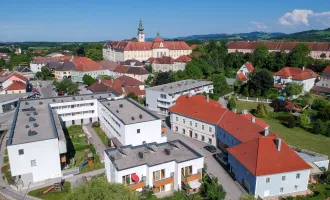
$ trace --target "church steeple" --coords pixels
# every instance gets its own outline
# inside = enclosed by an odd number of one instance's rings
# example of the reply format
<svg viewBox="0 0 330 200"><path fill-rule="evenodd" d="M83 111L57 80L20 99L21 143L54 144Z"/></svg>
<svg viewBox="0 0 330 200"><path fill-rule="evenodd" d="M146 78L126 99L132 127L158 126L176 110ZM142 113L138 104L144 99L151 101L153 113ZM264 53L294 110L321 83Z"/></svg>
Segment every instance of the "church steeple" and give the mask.
<svg viewBox="0 0 330 200"><path fill-rule="evenodd" d="M159 29L157 32L157 37L161 36L160 35Z"/></svg>
<svg viewBox="0 0 330 200"><path fill-rule="evenodd" d="M145 36L143 30L144 32L143 24L142 26L142 21L141 18L139 22L138 35L138 42L145 42Z"/></svg>

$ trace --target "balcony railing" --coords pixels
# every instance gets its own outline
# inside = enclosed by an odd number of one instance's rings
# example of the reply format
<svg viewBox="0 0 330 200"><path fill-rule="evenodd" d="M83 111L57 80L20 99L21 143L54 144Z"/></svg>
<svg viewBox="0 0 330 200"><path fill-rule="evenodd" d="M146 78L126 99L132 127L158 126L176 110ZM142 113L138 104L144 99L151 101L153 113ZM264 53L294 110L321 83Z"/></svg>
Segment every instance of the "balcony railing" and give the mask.
<svg viewBox="0 0 330 200"><path fill-rule="evenodd" d="M158 187L169 184L174 182L174 178L172 177L167 177L169 178L165 178L160 180L154 181L153 185L154 187Z"/></svg>
<svg viewBox="0 0 330 200"><path fill-rule="evenodd" d="M145 182L141 181L142 182L135 183L128 185L129 189L134 190L136 190L144 187L145 186Z"/></svg>
<svg viewBox="0 0 330 200"><path fill-rule="evenodd" d="M190 182L196 180L200 180L202 178L202 174L200 173L195 173L197 174L192 174L188 176L181 175L181 181L185 183L188 182Z"/></svg>
<svg viewBox="0 0 330 200"><path fill-rule="evenodd" d="M172 102L172 98L165 98L167 99L159 97L158 96L157 100L163 102L170 102L168 103Z"/></svg>
<svg viewBox="0 0 330 200"><path fill-rule="evenodd" d="M164 104L158 103L157 106L160 107L164 108L168 108L172 105L168 104L170 105L167 104Z"/></svg>

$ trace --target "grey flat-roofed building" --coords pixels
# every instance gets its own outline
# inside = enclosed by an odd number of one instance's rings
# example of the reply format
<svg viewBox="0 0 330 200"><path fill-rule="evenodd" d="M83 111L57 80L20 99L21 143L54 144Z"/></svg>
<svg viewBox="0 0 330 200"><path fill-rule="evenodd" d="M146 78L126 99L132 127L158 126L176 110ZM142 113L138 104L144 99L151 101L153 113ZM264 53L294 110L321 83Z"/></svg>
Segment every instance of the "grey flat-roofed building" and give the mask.
<svg viewBox="0 0 330 200"><path fill-rule="evenodd" d="M143 145L135 146L124 146L118 149L111 149L105 150L105 153L115 166L118 171L142 165L154 166L168 162L174 161L177 163L179 163L203 157L203 156L191 148L180 140L176 140L159 144L155 143L151 143Z"/></svg>
<svg viewBox="0 0 330 200"><path fill-rule="evenodd" d="M5 113L11 111L15 109L18 103L19 99L25 99L35 95L32 93L19 93L17 94L6 94L0 95L0 114Z"/></svg>
<svg viewBox="0 0 330 200"><path fill-rule="evenodd" d="M132 100L124 98L125 99L111 100L101 100L100 102L114 115L124 123L122 124L131 124L145 122L159 119L158 117L143 107Z"/></svg>
<svg viewBox="0 0 330 200"><path fill-rule="evenodd" d="M168 108L174 105L177 98L182 95L189 94L193 95L197 94L206 93L213 93L213 84L211 81L199 80L188 79L184 80L157 86L146 88L146 106L151 110L159 112L164 114L168 114Z"/></svg>

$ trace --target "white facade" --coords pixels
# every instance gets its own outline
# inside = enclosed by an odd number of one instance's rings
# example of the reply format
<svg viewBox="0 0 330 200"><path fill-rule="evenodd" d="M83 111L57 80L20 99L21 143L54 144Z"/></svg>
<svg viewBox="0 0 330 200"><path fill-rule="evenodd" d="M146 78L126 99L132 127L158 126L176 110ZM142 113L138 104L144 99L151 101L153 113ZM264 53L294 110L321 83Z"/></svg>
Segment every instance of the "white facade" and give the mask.
<svg viewBox="0 0 330 200"><path fill-rule="evenodd" d="M60 159L59 144L58 137L53 139L45 140L28 143L19 144L15 145L10 145L7 147L12 176L16 176L21 175L22 180L23 184L27 186L31 182L37 182L42 181L53 178L58 178L62 176L61 171ZM20 150L24 152L20 156Z"/></svg>
<svg viewBox="0 0 330 200"><path fill-rule="evenodd" d="M167 137L161 133L161 119L158 119L150 121L138 123L130 124L124 124L117 116L112 113L103 105L100 102L98 108L100 124L101 128L106 134L110 138L116 137L123 145L131 145L135 146L153 142L162 143L167 141Z"/></svg>
<svg viewBox="0 0 330 200"><path fill-rule="evenodd" d="M210 124L202 121L191 118L174 113L170 113L171 129L179 134L181 134L199 141L201 141L211 145L216 146L216 127L214 124Z"/></svg>
<svg viewBox="0 0 330 200"><path fill-rule="evenodd" d="M278 84L286 85L285 84L293 82L298 84L301 85L302 83L303 87L303 91L301 92L305 93L309 92L313 87L315 84L315 82L316 78L314 78L303 80L293 80L292 77L284 78L283 78L279 76L273 76L274 80L274 84L277 84L278 82L277 80L281 79L281 83Z"/></svg>
<svg viewBox="0 0 330 200"><path fill-rule="evenodd" d="M153 73L154 72L166 72L171 71L175 72L181 70L183 71L185 69L186 63L182 62L175 62L172 64L166 64L152 63L151 65Z"/></svg>
<svg viewBox="0 0 330 200"><path fill-rule="evenodd" d="M276 196L287 195L291 193L300 192L306 191L307 189L310 170L303 170L299 171L296 171L284 173L276 174L261 176L257 176L256 178L255 197L259 196L262 198L270 196Z"/></svg>
<svg viewBox="0 0 330 200"><path fill-rule="evenodd" d="M30 66L30 68L32 72L37 73L37 72L41 72L42 65L43 66L47 65L45 64L47 63L36 64L38 63L32 63L31 61Z"/></svg>
<svg viewBox="0 0 330 200"><path fill-rule="evenodd" d="M104 70L90 71L83 71L85 72L80 71L76 71L72 70L71 73L71 77L72 81L77 82L83 82L83 80L82 80L84 75L86 75L86 74L91 76L91 77L95 78L100 75L108 75L108 70Z"/></svg>

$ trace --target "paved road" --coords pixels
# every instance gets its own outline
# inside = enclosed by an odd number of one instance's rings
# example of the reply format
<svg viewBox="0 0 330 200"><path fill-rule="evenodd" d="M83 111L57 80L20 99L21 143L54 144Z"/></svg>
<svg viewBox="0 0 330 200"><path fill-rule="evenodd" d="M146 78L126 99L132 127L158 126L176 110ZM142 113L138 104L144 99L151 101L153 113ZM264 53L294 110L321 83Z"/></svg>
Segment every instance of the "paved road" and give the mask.
<svg viewBox="0 0 330 200"><path fill-rule="evenodd" d="M167 135L168 141L169 141L178 139L184 142L189 146L191 147L199 153L203 155L204 155L204 161L206 165L207 163L207 172L212 174L217 177L218 177L219 183L221 183L223 187L227 193L226 198L226 200L238 200L245 192L231 177L221 166L212 156L212 154L204 149L203 148L206 144L202 142L193 139L174 132L167 128L166 137Z"/></svg>
<svg viewBox="0 0 330 200"><path fill-rule="evenodd" d="M55 91L53 90L54 86L50 81L43 81L41 86L43 87L40 88L39 86L38 88L40 92L41 98L46 98L53 97L57 96Z"/></svg>

